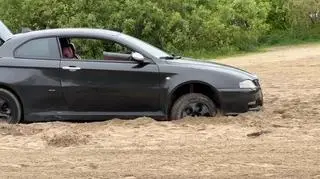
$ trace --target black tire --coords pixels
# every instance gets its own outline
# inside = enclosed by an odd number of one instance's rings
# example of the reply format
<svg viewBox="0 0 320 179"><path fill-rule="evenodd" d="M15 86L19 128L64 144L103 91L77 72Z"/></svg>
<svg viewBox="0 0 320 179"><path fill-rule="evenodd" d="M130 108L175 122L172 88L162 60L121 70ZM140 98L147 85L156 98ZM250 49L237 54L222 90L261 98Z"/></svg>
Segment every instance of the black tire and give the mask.
<svg viewBox="0 0 320 179"><path fill-rule="evenodd" d="M192 93L184 95L177 100L176 101L173 105L172 110L171 108L170 120L178 120L184 118L183 115L185 109L188 108L189 105L194 104L201 104L207 107L208 113L203 117L214 117L218 114L218 110L216 106L212 100L208 97L202 94L196 93Z"/></svg>
<svg viewBox="0 0 320 179"><path fill-rule="evenodd" d="M10 118L8 119L0 118L0 122L5 122L11 124L16 124L20 122L22 114L22 110L21 105L19 101L16 96L9 91L5 89L0 88L0 100L5 101L8 106L8 107L10 110ZM2 107L4 106L0 106L0 110L2 110Z"/></svg>

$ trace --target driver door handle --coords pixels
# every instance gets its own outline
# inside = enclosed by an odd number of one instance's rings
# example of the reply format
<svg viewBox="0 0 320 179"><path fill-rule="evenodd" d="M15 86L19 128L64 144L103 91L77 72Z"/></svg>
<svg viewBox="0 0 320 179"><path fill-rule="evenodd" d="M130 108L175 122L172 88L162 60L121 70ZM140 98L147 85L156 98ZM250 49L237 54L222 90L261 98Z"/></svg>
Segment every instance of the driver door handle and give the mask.
<svg viewBox="0 0 320 179"><path fill-rule="evenodd" d="M80 70L81 70L81 68L76 66L65 66L61 68L64 70L68 70L72 72L74 72Z"/></svg>

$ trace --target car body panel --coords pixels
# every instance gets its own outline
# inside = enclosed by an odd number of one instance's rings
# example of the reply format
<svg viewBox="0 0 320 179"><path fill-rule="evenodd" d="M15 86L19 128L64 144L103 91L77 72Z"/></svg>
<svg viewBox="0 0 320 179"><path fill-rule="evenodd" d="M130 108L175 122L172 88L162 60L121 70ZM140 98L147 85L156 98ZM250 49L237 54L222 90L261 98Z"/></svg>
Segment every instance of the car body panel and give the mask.
<svg viewBox="0 0 320 179"><path fill-rule="evenodd" d="M202 62L189 59L182 60L176 60L168 61L168 68L180 68L179 74L181 73L188 74L188 80L196 80L205 82L213 85L217 89L239 89L239 81L247 80L253 80L257 78L256 76L245 71L237 68L214 62ZM192 75L190 75L190 71L192 71ZM191 76L194 79L190 79ZM172 69L168 70L171 71ZM184 76L186 75L181 75Z"/></svg>
<svg viewBox="0 0 320 179"><path fill-rule="evenodd" d="M20 59L7 58L3 59L0 59L0 85L9 87L15 91L19 96L23 103L24 110L25 114L26 114L51 110L65 110L64 100L61 89L59 60L46 60L24 59Z"/></svg>
<svg viewBox="0 0 320 179"><path fill-rule="evenodd" d="M262 90L263 89L259 88L255 90L224 90L220 91L220 95L222 100L221 103L221 110L222 110L224 114L228 115L229 114L230 115L248 112L249 111L253 111L260 110L263 105L263 95Z"/></svg>
<svg viewBox="0 0 320 179"><path fill-rule="evenodd" d="M200 62L189 60L173 60L166 63L168 64L160 64L160 70L161 76L165 76L170 78L170 80L165 80L163 85L167 88L169 93L173 91L178 86L185 83L202 83L210 86L218 91L225 89L239 89L239 82L245 80L250 79L248 80L253 80L257 79L257 77L245 71L232 67L216 63L210 63Z"/></svg>
<svg viewBox="0 0 320 179"><path fill-rule="evenodd" d="M151 112L158 111L160 110L159 97L160 99L159 73L158 66L154 64L140 66L139 64L127 62L100 62L78 61L69 61L61 60L61 66L73 66L80 67L82 70L75 71L63 70L61 78L62 86L70 111L93 111L100 112L104 111L113 112L144 112L146 109Z"/></svg>

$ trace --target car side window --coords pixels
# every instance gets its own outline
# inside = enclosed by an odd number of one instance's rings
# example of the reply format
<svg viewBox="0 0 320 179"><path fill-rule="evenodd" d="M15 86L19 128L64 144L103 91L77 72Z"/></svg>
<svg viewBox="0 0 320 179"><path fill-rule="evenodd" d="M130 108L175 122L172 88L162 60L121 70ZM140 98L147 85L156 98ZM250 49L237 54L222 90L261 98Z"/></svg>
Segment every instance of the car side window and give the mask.
<svg viewBox="0 0 320 179"><path fill-rule="evenodd" d="M44 38L36 39L29 41L16 49L15 53L15 57L20 58L42 59L59 59L60 57L60 55L58 45L56 38L52 37L54 38Z"/></svg>
<svg viewBox="0 0 320 179"><path fill-rule="evenodd" d="M131 61L131 53L134 51L127 47L114 41L102 39L86 38L71 38L60 38L60 43L63 59L84 60L88 60L109 61L107 60L116 61Z"/></svg>

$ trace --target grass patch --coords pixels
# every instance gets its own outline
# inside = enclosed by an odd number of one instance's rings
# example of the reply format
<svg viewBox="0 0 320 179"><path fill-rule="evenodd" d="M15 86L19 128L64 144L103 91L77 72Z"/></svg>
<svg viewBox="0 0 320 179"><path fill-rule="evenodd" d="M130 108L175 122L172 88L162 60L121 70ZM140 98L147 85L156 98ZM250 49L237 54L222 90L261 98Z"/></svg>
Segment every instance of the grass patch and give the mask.
<svg viewBox="0 0 320 179"><path fill-rule="evenodd" d="M216 50L208 51L210 50L206 50L184 51L183 56L195 58L195 59L208 60L219 59L228 57L245 55L263 52L267 51L269 48L293 45L316 44L320 44L320 34L317 32L320 32L320 28L315 28L307 32L292 32L282 31L274 32L260 39L259 44L255 47L249 50L239 50L235 48L227 48Z"/></svg>
<svg viewBox="0 0 320 179"><path fill-rule="evenodd" d="M250 53L259 51L258 50L257 48L256 50L250 51L242 51L236 50L222 51L216 50L218 51L207 51L203 50L195 51L187 51L183 53L184 55L184 56L193 58L198 59L205 60L209 60L216 59L229 56L244 55Z"/></svg>

